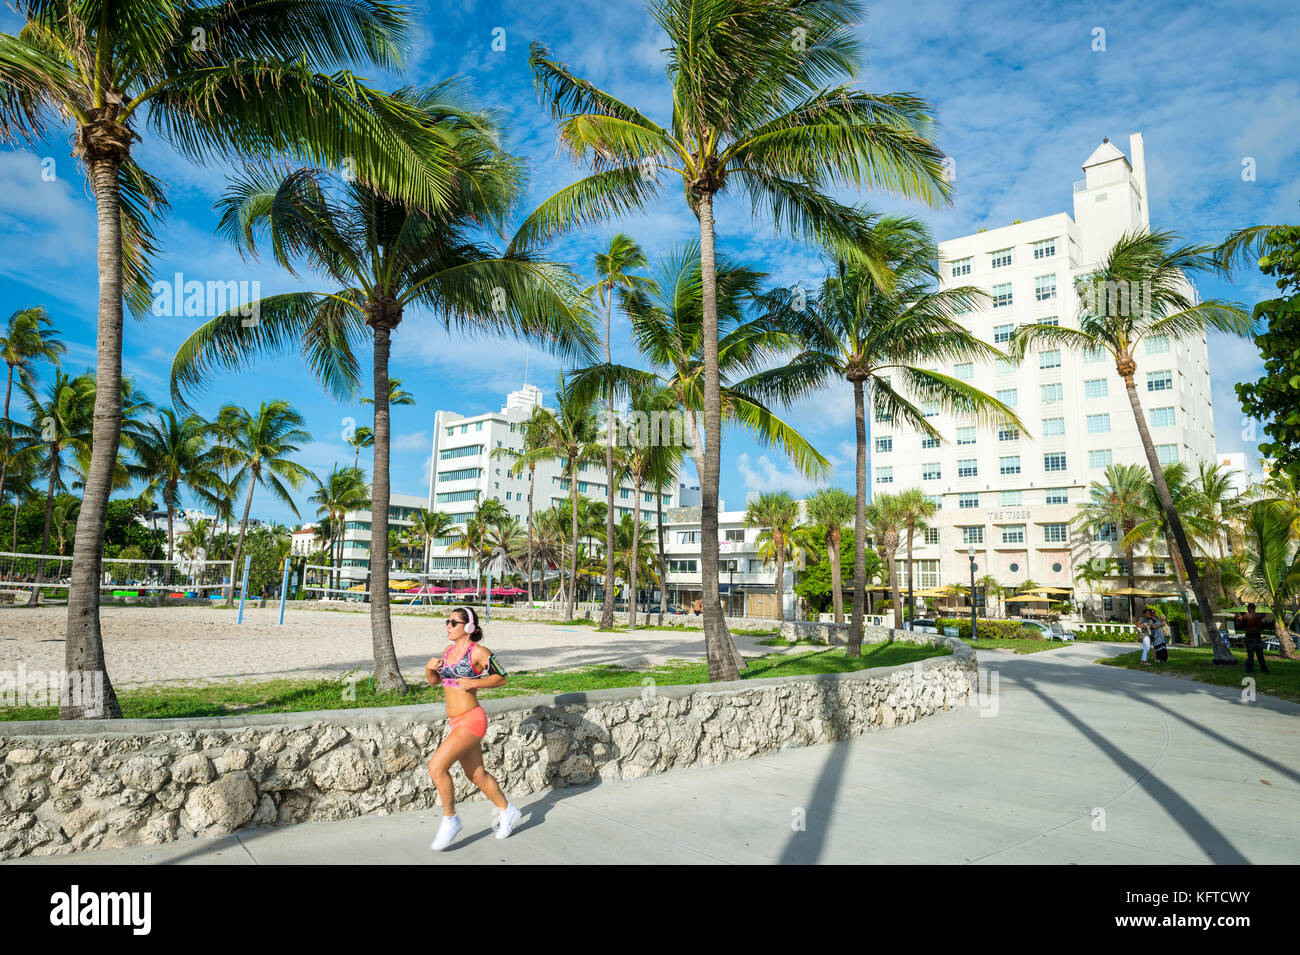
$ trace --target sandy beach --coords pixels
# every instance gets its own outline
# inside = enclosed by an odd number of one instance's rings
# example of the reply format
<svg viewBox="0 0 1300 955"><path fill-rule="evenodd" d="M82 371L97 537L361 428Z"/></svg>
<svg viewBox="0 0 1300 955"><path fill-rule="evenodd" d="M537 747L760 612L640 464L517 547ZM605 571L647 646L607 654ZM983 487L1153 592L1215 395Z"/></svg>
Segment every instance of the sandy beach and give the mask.
<svg viewBox="0 0 1300 955"><path fill-rule="evenodd" d="M350 671L371 672L373 656L368 612L288 609L283 627L276 624L277 608L246 608L243 625L236 625L236 611L197 607L105 607L100 612L107 671L116 687L173 682L200 683L314 676L336 676ZM674 659L704 660L703 632L636 631L598 634L592 627L498 621L484 625L485 642L511 670L530 670L598 664L647 665ZM66 608L0 608L0 670L63 670ZM407 616L392 614L394 644L401 669L410 679L422 679L424 663L447 645L442 616ZM752 637L737 636L737 646L746 655L765 652Z"/></svg>

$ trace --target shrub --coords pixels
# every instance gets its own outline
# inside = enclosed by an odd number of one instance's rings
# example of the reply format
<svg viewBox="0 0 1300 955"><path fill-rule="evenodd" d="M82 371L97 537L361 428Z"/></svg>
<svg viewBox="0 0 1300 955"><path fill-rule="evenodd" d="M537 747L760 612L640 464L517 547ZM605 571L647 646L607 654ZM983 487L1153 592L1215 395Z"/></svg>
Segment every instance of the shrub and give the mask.
<svg viewBox="0 0 1300 955"><path fill-rule="evenodd" d="M981 639L1041 639L1041 635L1034 631L1027 630L1017 620L982 619L978 620L978 634ZM968 616L961 618L943 618L935 620L937 627L941 630L946 627L957 627L960 638L969 639L971 635L971 622Z"/></svg>

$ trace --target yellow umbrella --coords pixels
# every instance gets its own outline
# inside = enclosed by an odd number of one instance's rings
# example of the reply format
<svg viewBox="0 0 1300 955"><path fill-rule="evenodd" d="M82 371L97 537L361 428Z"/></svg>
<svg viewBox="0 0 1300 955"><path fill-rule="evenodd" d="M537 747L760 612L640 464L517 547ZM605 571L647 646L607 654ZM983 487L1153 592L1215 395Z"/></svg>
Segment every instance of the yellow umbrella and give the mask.
<svg viewBox="0 0 1300 955"><path fill-rule="evenodd" d="M1047 587L1045 586L1031 589L1025 592L1031 594L1049 594L1068 595L1072 593L1072 590L1055 587Z"/></svg>
<svg viewBox="0 0 1300 955"><path fill-rule="evenodd" d="M1162 596L1161 594L1140 588L1123 588L1104 592L1105 595L1116 596L1151 597Z"/></svg>
<svg viewBox="0 0 1300 955"><path fill-rule="evenodd" d="M1038 595L1030 594L1025 594L1007 598L1004 600L1008 603L1015 602L1044 602L1051 603L1050 598Z"/></svg>

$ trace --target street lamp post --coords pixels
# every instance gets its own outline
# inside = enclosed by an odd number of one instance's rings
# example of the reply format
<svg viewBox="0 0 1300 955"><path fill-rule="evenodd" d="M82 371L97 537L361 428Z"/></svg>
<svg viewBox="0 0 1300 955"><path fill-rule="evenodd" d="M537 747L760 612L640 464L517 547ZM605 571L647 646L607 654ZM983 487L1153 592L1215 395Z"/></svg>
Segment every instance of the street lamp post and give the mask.
<svg viewBox="0 0 1300 955"><path fill-rule="evenodd" d="M975 547L971 544L968 548L968 555L970 567L971 591L971 620L972 642L976 641L977 635L976 603L975 590L975 574L976 570L975 557Z"/></svg>
<svg viewBox="0 0 1300 955"><path fill-rule="evenodd" d="M734 617L734 575L735 565L734 560L729 565L728 615Z"/></svg>

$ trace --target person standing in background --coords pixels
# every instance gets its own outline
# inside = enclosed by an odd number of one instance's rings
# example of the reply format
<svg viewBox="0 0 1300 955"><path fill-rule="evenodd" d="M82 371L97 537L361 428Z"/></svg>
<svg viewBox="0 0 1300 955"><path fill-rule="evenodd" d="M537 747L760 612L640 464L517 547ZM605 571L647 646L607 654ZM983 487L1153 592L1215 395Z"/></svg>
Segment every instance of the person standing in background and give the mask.
<svg viewBox="0 0 1300 955"><path fill-rule="evenodd" d="M1261 671L1266 674L1269 672L1265 661L1262 636L1262 629L1264 622L1264 617L1256 612L1256 605L1252 603L1247 603L1247 614L1239 614L1234 619L1235 626L1244 632L1244 642L1246 650L1246 673L1252 673L1254 658L1258 656Z"/></svg>

